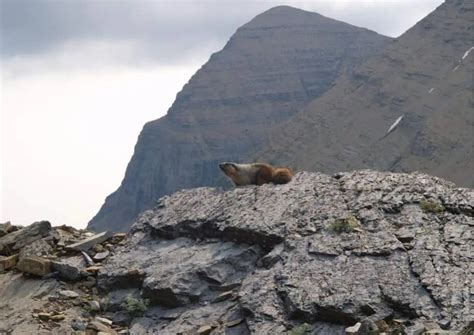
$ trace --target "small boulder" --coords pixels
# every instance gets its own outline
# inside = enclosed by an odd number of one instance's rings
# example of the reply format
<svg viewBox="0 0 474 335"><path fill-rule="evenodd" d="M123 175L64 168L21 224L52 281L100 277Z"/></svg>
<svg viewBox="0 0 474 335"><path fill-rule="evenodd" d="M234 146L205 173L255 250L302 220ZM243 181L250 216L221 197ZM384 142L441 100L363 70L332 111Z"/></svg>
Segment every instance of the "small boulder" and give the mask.
<svg viewBox="0 0 474 335"><path fill-rule="evenodd" d="M96 253L93 259L98 262L102 261L108 257L110 253L110 251L109 251L105 250L107 251Z"/></svg>
<svg viewBox="0 0 474 335"><path fill-rule="evenodd" d="M106 231L89 237L78 242L67 246L68 249L76 250L81 251L86 251L90 249L96 245L96 244L101 243L108 239L111 235L112 237L112 232L110 232Z"/></svg>
<svg viewBox="0 0 474 335"><path fill-rule="evenodd" d="M85 271L86 269L86 262L82 256L75 256L67 258L61 259L57 261L52 261L52 270L58 273L59 277L64 280L76 281L81 279L87 276L89 274Z"/></svg>
<svg viewBox="0 0 474 335"><path fill-rule="evenodd" d="M108 326L111 326L113 323L113 321L109 319L102 317L97 316L95 319L100 322Z"/></svg>
<svg viewBox="0 0 474 335"><path fill-rule="evenodd" d="M86 333L89 329L90 330L97 332L104 332L108 334L115 335L117 335L117 332L108 326L96 320L90 322L89 323L86 328Z"/></svg>
<svg viewBox="0 0 474 335"><path fill-rule="evenodd" d="M77 292L70 290L61 290L57 293L59 293L59 296L65 299L73 299L79 297L79 294Z"/></svg>
<svg viewBox="0 0 474 335"><path fill-rule="evenodd" d="M345 329L346 334L349 335L358 334L359 330L361 326L361 323L359 322L354 325Z"/></svg>
<svg viewBox="0 0 474 335"><path fill-rule="evenodd" d="M47 259L40 257L34 256L26 257L20 260L17 266L18 270L22 272L38 276L45 276L51 272L51 261Z"/></svg>

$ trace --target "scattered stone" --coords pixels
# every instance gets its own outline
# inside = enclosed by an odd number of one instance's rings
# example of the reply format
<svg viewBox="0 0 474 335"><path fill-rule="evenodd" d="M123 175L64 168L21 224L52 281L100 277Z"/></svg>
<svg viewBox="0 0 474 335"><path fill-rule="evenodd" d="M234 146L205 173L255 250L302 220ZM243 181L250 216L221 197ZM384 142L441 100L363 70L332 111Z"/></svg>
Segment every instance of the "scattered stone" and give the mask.
<svg viewBox="0 0 474 335"><path fill-rule="evenodd" d="M71 290L61 290L58 292L60 296L61 297L65 299L72 299L80 297L78 296L80 295L76 292Z"/></svg>
<svg viewBox="0 0 474 335"><path fill-rule="evenodd" d="M101 310L99 302L95 300L93 300L89 302L89 305L92 311L97 312Z"/></svg>
<svg viewBox="0 0 474 335"><path fill-rule="evenodd" d="M85 273L86 263L82 256L74 256L69 258L61 259L56 261L52 261L52 270L58 272L59 278L66 280L72 281L76 281L81 279L87 275L86 271Z"/></svg>
<svg viewBox="0 0 474 335"><path fill-rule="evenodd" d="M405 331L407 335L408 334L415 335L420 335L426 330L424 325L423 324L419 322L415 322L412 326L406 327Z"/></svg>
<svg viewBox="0 0 474 335"><path fill-rule="evenodd" d="M106 250L106 251L95 254L94 258L92 258L96 261L100 261L98 262L102 261L108 257L110 253L110 251Z"/></svg>
<svg viewBox="0 0 474 335"><path fill-rule="evenodd" d="M46 275L51 272L51 262L50 260L35 256L27 257L20 260L17 265L18 270L22 271L22 272L42 277Z"/></svg>
<svg viewBox="0 0 474 335"><path fill-rule="evenodd" d="M72 326L73 330L80 331L85 331L87 326L85 322L81 320L75 320L71 323L71 328Z"/></svg>
<svg viewBox="0 0 474 335"><path fill-rule="evenodd" d="M52 315L50 318L50 320L58 322L56 321L60 321L65 319L65 315L63 314L58 314L56 315Z"/></svg>
<svg viewBox="0 0 474 335"><path fill-rule="evenodd" d="M434 329L432 330L426 331L422 334L425 335L458 335L458 332L456 331L452 331L440 329Z"/></svg>
<svg viewBox="0 0 474 335"><path fill-rule="evenodd" d="M101 267L103 266L89 266L91 267L87 267L85 270L90 273L96 273L103 268Z"/></svg>
<svg viewBox="0 0 474 335"><path fill-rule="evenodd" d="M245 319L242 318L238 318L240 319L236 319L231 321L227 321L225 325L230 328L235 326L239 324Z"/></svg>
<svg viewBox="0 0 474 335"><path fill-rule="evenodd" d="M361 327L361 323L359 322L354 325L345 329L346 334L349 335L354 334L358 334L360 327Z"/></svg>
<svg viewBox="0 0 474 335"><path fill-rule="evenodd" d="M207 335L211 333L214 328L216 328L215 326L211 325L203 325L205 326L201 326L197 331L197 334L200 335Z"/></svg>
<svg viewBox="0 0 474 335"><path fill-rule="evenodd" d="M8 257L6 256L0 256L0 272L8 270L14 267L17 263L18 259L18 255L13 255Z"/></svg>
<svg viewBox="0 0 474 335"><path fill-rule="evenodd" d="M126 233L117 233L115 234L114 234L111 240L111 241L113 244L117 244L123 241L126 236Z"/></svg>
<svg viewBox="0 0 474 335"><path fill-rule="evenodd" d="M52 315L52 313L41 312L43 313L37 313L38 318L42 319L40 320L44 320L46 321L50 319Z"/></svg>
<svg viewBox="0 0 474 335"><path fill-rule="evenodd" d="M110 335L115 335L118 333L117 332L108 326L96 320L89 322L86 328L86 332L88 330L98 331L97 332L101 331L106 333Z"/></svg>
<svg viewBox="0 0 474 335"><path fill-rule="evenodd" d="M81 251L81 253L83 256L88 266L93 266L95 264L91 257L84 251Z"/></svg>
<svg viewBox="0 0 474 335"><path fill-rule="evenodd" d="M100 322L106 325L111 326L113 323L113 321L106 318L97 316L95 319Z"/></svg>
<svg viewBox="0 0 474 335"><path fill-rule="evenodd" d="M214 303L226 300L232 297L234 293L233 291L228 291L220 294L212 301Z"/></svg>
<svg viewBox="0 0 474 335"><path fill-rule="evenodd" d="M69 250L70 249L81 251L86 251L90 249L94 246L99 243L101 243L106 240L111 236L112 236L112 232L111 232L106 231L101 233L94 235L76 243L66 246Z"/></svg>
<svg viewBox="0 0 474 335"><path fill-rule="evenodd" d="M428 321L423 323L426 330L427 331L428 331L436 329L440 329L440 327L436 322Z"/></svg>

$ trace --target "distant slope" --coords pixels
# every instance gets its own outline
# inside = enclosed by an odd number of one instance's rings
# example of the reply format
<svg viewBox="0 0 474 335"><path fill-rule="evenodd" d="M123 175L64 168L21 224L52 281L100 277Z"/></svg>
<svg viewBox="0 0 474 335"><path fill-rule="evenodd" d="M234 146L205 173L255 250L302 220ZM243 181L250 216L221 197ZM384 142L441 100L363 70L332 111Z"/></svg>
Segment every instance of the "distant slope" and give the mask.
<svg viewBox="0 0 474 335"><path fill-rule="evenodd" d="M365 168L406 172L418 170L448 179L462 186L474 187L474 114L473 89L474 31L473 27L474 1L464 0L449 0L384 49L383 53L355 69L353 73L339 78L335 86L271 134L267 149L254 156L289 163L298 169L331 172ZM402 115L404 116L392 132L384 137L390 126Z"/></svg>
<svg viewBox="0 0 474 335"><path fill-rule="evenodd" d="M322 94L332 86L336 78L381 50L390 39L368 30L356 27L312 13L285 6L269 9L237 30L221 52L213 54L209 60L191 79L177 96L176 100L165 117L146 124L139 137L134 154L119 189L108 197L99 212L90 222L88 228L99 230L126 230L139 212L151 207L158 198L183 188L218 184L221 177L216 164L224 160L241 160L257 148L261 148L269 128L286 120L309 102Z"/></svg>

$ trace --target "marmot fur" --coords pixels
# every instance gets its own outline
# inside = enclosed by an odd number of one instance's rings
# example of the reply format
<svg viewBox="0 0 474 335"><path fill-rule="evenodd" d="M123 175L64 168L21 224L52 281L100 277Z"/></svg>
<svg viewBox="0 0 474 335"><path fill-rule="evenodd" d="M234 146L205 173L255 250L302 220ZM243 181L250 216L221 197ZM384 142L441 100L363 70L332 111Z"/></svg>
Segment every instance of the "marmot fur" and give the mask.
<svg viewBox="0 0 474 335"><path fill-rule="evenodd" d="M254 185L261 185L266 183L285 184L291 181L293 174L288 168L282 167L274 167L268 164L263 163L241 164L225 162L220 164L219 163L219 168L223 171L225 175L231 179L235 186Z"/></svg>

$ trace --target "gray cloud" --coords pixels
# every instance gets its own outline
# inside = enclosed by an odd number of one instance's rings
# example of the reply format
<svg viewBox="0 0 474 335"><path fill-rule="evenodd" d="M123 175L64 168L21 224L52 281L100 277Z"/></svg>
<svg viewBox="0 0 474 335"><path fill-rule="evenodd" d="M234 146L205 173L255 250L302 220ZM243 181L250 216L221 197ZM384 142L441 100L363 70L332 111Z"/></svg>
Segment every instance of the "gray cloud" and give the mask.
<svg viewBox="0 0 474 335"><path fill-rule="evenodd" d="M346 22L371 29L390 36L397 36L439 5L442 0L390 1L379 2L366 0L356 1L341 0L312 2L308 1L239 1L233 0L209 1L161 1L131 0L121 1L77 0L64 1L38 0L1 0L1 33L2 41L1 54L3 59L9 59L15 56L35 55L47 53L67 43L92 41L127 42L134 46L136 54L140 55L140 61L150 61L161 63L183 62L197 52L209 52L209 48L216 50L222 47L236 29L264 10L283 3L322 14ZM115 55L110 55L112 61Z"/></svg>

